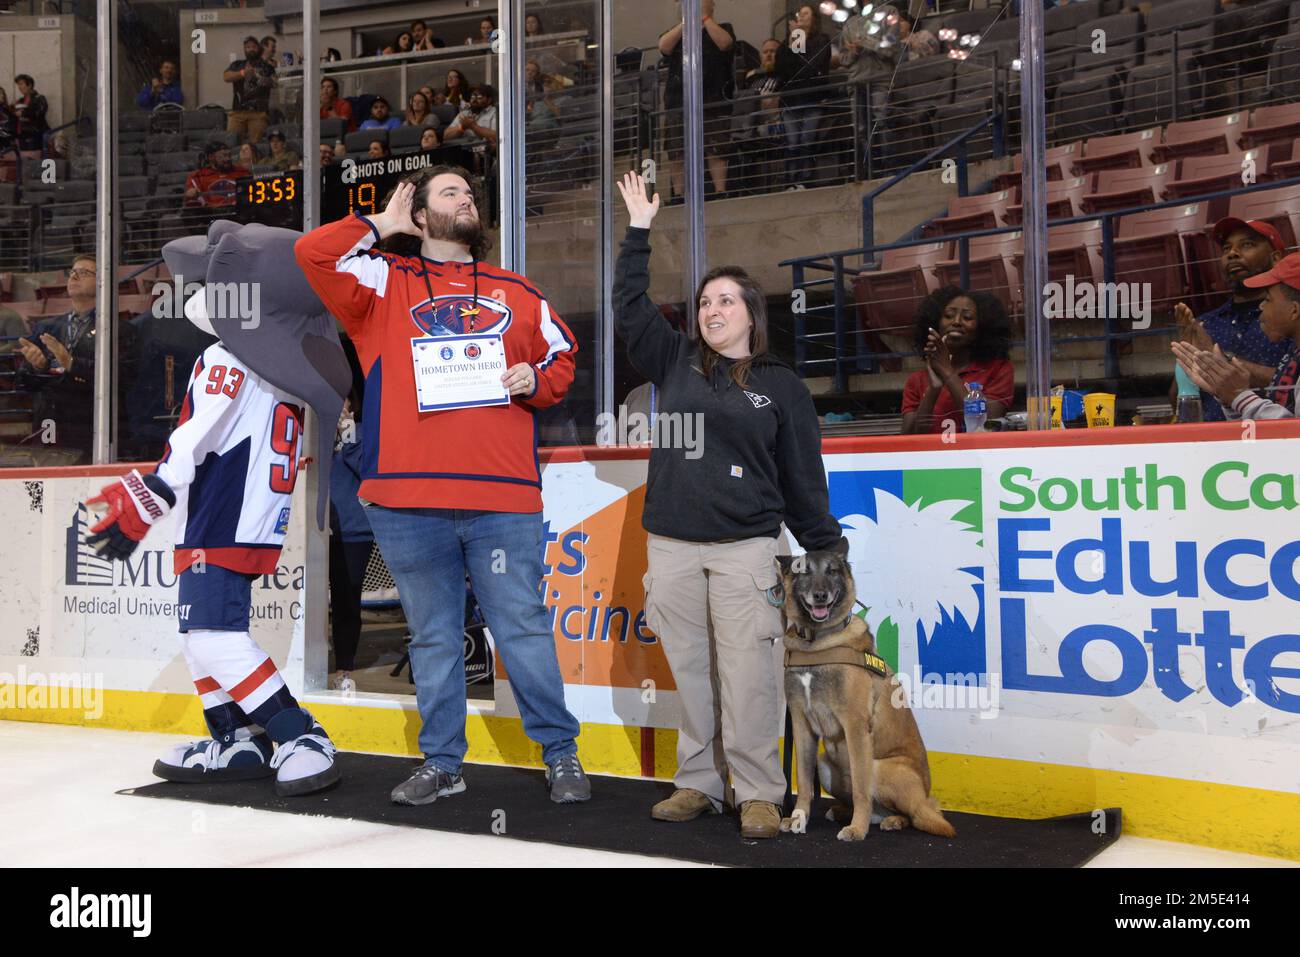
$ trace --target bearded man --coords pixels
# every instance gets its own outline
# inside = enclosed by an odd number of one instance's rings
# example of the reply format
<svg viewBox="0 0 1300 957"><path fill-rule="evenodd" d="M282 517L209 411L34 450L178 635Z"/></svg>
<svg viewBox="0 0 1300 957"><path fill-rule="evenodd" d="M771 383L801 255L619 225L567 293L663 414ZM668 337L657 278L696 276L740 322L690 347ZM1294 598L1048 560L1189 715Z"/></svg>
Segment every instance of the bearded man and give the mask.
<svg viewBox="0 0 1300 957"><path fill-rule="evenodd" d="M535 412L561 402L573 379L576 341L542 296L524 277L482 261L487 246L468 172L457 167L435 166L408 179L396 188L382 213L357 215L315 229L296 243L296 256L309 282L355 343L365 377L360 500L397 588L413 635L409 651L422 725L418 740L426 761L390 793L394 803L421 805L466 790L460 769L467 749L463 635L466 573L509 675L526 734L542 748L551 800L561 803L588 800L591 786L577 756L578 722L567 709L549 616L541 592L545 546ZM408 256L375 248L381 240L418 239L419 249ZM447 388L453 376L463 387Z"/></svg>

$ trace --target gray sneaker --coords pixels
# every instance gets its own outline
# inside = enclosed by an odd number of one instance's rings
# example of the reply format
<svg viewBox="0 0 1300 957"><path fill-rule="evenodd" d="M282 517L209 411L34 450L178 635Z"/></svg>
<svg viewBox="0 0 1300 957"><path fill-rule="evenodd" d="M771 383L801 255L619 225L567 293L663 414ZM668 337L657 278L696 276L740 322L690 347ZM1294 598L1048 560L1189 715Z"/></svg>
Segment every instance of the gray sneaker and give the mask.
<svg viewBox="0 0 1300 957"><path fill-rule="evenodd" d="M392 803L410 805L424 805L432 803L439 798L460 793L467 789L461 774L452 775L430 764L424 764L417 768L407 780L393 789L390 796Z"/></svg>
<svg viewBox="0 0 1300 957"><path fill-rule="evenodd" d="M589 800L591 793L590 781L579 760L576 753L561 758L548 765L547 778L550 789L550 799L556 803L571 803Z"/></svg>

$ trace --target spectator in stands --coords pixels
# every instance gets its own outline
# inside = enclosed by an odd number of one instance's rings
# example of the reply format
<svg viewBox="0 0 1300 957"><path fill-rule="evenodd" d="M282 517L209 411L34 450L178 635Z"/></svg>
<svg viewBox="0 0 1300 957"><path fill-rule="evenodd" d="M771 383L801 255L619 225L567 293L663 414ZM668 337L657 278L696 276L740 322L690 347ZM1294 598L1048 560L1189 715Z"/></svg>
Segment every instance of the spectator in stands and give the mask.
<svg viewBox="0 0 1300 957"><path fill-rule="evenodd" d="M60 131L49 138L49 157L56 159L70 160L72 155L72 146L71 141L66 132Z"/></svg>
<svg viewBox="0 0 1300 957"><path fill-rule="evenodd" d="M1198 350L1211 351L1216 344L1229 358L1238 360L1251 372L1251 388L1262 388L1269 385L1279 362L1292 346L1291 340L1272 341L1261 327L1260 310L1265 290L1247 285L1247 281L1268 271L1285 254L1285 245L1277 229L1263 221L1244 221L1229 216L1215 224L1212 234L1221 247L1221 265L1232 293L1222 305L1198 317L1182 302L1175 305L1175 317L1183 339ZM1203 421L1224 421L1225 411L1215 395L1205 389L1201 392ZM1171 402L1176 406L1176 388L1171 394Z"/></svg>
<svg viewBox="0 0 1300 957"><path fill-rule="evenodd" d="M741 167L733 181L740 180L749 192L767 185L763 176L764 183L759 182L759 168L764 169L779 157L779 152L784 148L785 140L780 98L781 76L776 70L777 52L781 46L781 41L771 37L761 45L759 66L745 74L742 88L743 104L749 108L744 114L744 124L737 137L736 163Z"/></svg>
<svg viewBox="0 0 1300 957"><path fill-rule="evenodd" d="M319 163L322 168L334 165L334 151L332 146L326 142L319 144Z"/></svg>
<svg viewBox="0 0 1300 957"><path fill-rule="evenodd" d="M42 149L44 135L49 129L47 119L48 103L45 97L36 91L34 78L27 74L17 74L14 79L19 96L13 106L12 111L16 119L16 135L19 151L38 151Z"/></svg>
<svg viewBox="0 0 1300 957"><path fill-rule="evenodd" d="M1268 383L1266 396L1256 395L1256 373L1239 358L1230 358L1217 343L1211 351L1203 351L1188 343L1173 343L1173 350L1180 363L1195 383L1205 392L1212 393L1230 418L1267 419L1294 418L1296 414L1296 390L1300 383L1300 353L1295 345L1300 332L1300 253L1292 253L1278 261L1270 270L1243 280L1247 287L1266 291L1260 309L1259 324L1271 343L1288 346Z"/></svg>
<svg viewBox="0 0 1300 957"><path fill-rule="evenodd" d="M388 157L389 153L387 145L383 140L377 138L370 141L367 154L368 158L373 159L382 159Z"/></svg>
<svg viewBox="0 0 1300 957"><path fill-rule="evenodd" d="M915 317L915 343L927 366L913 373L905 383L902 404L901 434L964 431L963 411L967 382L978 381L987 401L987 419L999 418L1010 408L1014 395L1014 369L1009 359L1011 327L1004 305L992 294L949 286L938 289L924 300Z"/></svg>
<svg viewBox="0 0 1300 957"><path fill-rule="evenodd" d="M444 94L446 101L451 103L459 109L468 101L468 86L462 73L454 68L447 72L444 88Z"/></svg>
<svg viewBox="0 0 1300 957"><path fill-rule="evenodd" d="M261 38L262 58L273 65L277 65L277 52L278 42L275 36L268 35Z"/></svg>
<svg viewBox="0 0 1300 957"><path fill-rule="evenodd" d="M542 92L540 96L530 94L526 103L527 124L529 131L536 132L559 129L563 109L567 98L561 95L565 87L564 78L551 74L546 74L541 78Z"/></svg>
<svg viewBox="0 0 1300 957"><path fill-rule="evenodd" d="M332 77L324 77L321 82L320 95L320 119L341 118L346 121L346 131L350 132L355 131L356 126L350 102L339 95L339 89L337 81Z"/></svg>
<svg viewBox="0 0 1300 957"><path fill-rule="evenodd" d="M267 135L270 146L270 154L266 161L275 166L278 171L283 172L300 169L302 164L301 157L293 151L288 149L286 137L281 130L274 129Z"/></svg>
<svg viewBox="0 0 1300 957"><path fill-rule="evenodd" d="M730 142L731 105L726 101L734 83L733 68L734 29L730 23L719 24L714 18L714 0L701 0L702 72L704 115L704 153L715 195L726 195L727 152ZM677 184L682 182L682 158L684 150L683 106L683 36L685 25L683 20L662 34L658 42L658 49L669 65L665 91L664 148L667 155L671 201L678 196Z"/></svg>
<svg viewBox="0 0 1300 957"><path fill-rule="evenodd" d="M420 87L418 92L424 94L431 108L439 103L438 102L434 89L429 85L427 84Z"/></svg>
<svg viewBox="0 0 1300 957"><path fill-rule="evenodd" d="M475 42L487 44L491 42L492 34L496 29L496 25L493 17L484 17L479 24L479 36Z"/></svg>
<svg viewBox="0 0 1300 957"><path fill-rule="evenodd" d="M325 55L321 57L321 62L325 62L325 63L342 61L343 58L340 51L336 48L330 47L327 51Z"/></svg>
<svg viewBox="0 0 1300 957"><path fill-rule="evenodd" d="M867 131L862 137L860 146L864 151L879 143L878 132L882 130L888 96L900 56L905 50L902 43L870 46L846 36L839 48L838 57L841 66L847 66L849 70L847 81L850 92L856 95L856 103L859 116L859 129ZM907 21L899 19L899 40L908 26Z"/></svg>
<svg viewBox="0 0 1300 957"><path fill-rule="evenodd" d="M16 116L10 103L5 89L0 86L0 154L9 149L11 142L16 136Z"/></svg>
<svg viewBox="0 0 1300 957"><path fill-rule="evenodd" d="M435 38L425 22L421 20L414 20L410 26L415 51L429 51L444 46L443 42Z"/></svg>
<svg viewBox="0 0 1300 957"><path fill-rule="evenodd" d="M163 60L159 67L159 71L141 90L136 99L137 105L142 109L151 110L163 103L183 104L183 95L180 84L176 64L170 60Z"/></svg>
<svg viewBox="0 0 1300 957"><path fill-rule="evenodd" d="M226 143L215 140L209 143L204 151L205 165L188 176L183 196L185 205L192 207L216 207L231 206L236 203L235 183L237 179L251 175L249 168L232 163L231 149Z"/></svg>
<svg viewBox="0 0 1300 957"><path fill-rule="evenodd" d="M232 109L229 113L227 130L236 134L240 139L252 142L260 141L269 123L269 103L271 90L276 84L276 66L262 57L262 46L256 37L249 36L244 39L244 59L232 61L223 73L223 80L232 84L233 92Z"/></svg>
<svg viewBox="0 0 1300 957"><path fill-rule="evenodd" d="M18 386L33 393L32 417L34 433L42 433L53 424L52 447L78 452L78 461L89 461L92 450L96 349L95 309L96 293L96 259L84 254L73 257L67 280L67 293L73 308L64 315L45 320L37 325L33 336L18 341L25 362L19 371ZM120 359L117 380L119 408L123 408L125 396L134 381L135 329L128 321L115 326Z"/></svg>
<svg viewBox="0 0 1300 957"><path fill-rule="evenodd" d="M828 73L839 64L832 48L831 38L824 32L820 15L812 4L804 3L787 23L788 41L778 50L777 69L783 80L782 100L785 110L783 121L788 143L787 174L790 190L804 189L813 178L816 148L826 110L824 104L831 94Z"/></svg>
<svg viewBox="0 0 1300 957"><path fill-rule="evenodd" d="M433 150L439 148L441 144L437 129L429 125L422 131L419 148L423 151Z"/></svg>
<svg viewBox="0 0 1300 957"><path fill-rule="evenodd" d="M413 35L408 31L403 31L397 37L392 46L392 52L399 54L410 53L414 51L414 42Z"/></svg>
<svg viewBox="0 0 1300 957"><path fill-rule="evenodd" d="M360 130L377 129L393 130L401 125L401 120L390 115L390 106L387 100L381 96L376 96L371 104L369 118L360 124Z"/></svg>
<svg viewBox="0 0 1300 957"><path fill-rule="evenodd" d="M907 34L904 61L909 61L935 55L940 52L941 44L933 32L923 29L917 30L913 29Z"/></svg>
<svg viewBox="0 0 1300 957"><path fill-rule="evenodd" d="M542 74L540 66L536 60L530 59L525 64L525 94L530 97L543 93Z"/></svg>
<svg viewBox="0 0 1300 957"><path fill-rule="evenodd" d="M238 166L251 170L260 161L260 150L255 144L249 143L241 144L236 158Z"/></svg>
<svg viewBox="0 0 1300 957"><path fill-rule="evenodd" d="M437 126L439 122L436 116L431 111L432 107L431 103L424 93L416 91L408 98L408 104L404 117L404 125L413 126Z"/></svg>
<svg viewBox="0 0 1300 957"><path fill-rule="evenodd" d="M541 18L536 14L528 14L525 18L525 37L531 37L543 35L546 32Z"/></svg>
<svg viewBox="0 0 1300 957"><path fill-rule="evenodd" d="M497 127L498 123L494 89L490 85L482 84L471 89L468 105L446 129L443 133L444 142L458 140L463 145L468 145L478 141L486 142L490 152L495 153L497 145Z"/></svg>

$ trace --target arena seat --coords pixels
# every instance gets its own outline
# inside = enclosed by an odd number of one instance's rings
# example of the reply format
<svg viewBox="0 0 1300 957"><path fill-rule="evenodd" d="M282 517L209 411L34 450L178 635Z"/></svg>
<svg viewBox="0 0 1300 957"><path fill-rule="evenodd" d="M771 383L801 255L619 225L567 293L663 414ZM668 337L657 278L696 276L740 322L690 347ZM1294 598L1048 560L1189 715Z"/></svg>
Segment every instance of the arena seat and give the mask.
<svg viewBox="0 0 1300 957"><path fill-rule="evenodd" d="M1101 212L1138 206L1161 201L1166 184L1174 175L1174 164L1161 164L1153 167L1144 166L1134 169L1103 170L1097 173L1093 191L1082 199L1081 208L1084 213Z"/></svg>
<svg viewBox="0 0 1300 957"><path fill-rule="evenodd" d="M1212 254L1202 241L1206 234L1206 228L1212 221L1208 204L1198 203L1141 212L1118 218L1113 246L1115 281L1151 283L1153 302L1170 304L1190 294L1193 288L1191 263Z"/></svg>
<svg viewBox="0 0 1300 957"><path fill-rule="evenodd" d="M1090 193L1091 177L1072 177L1071 179L1047 183L1046 197L1047 219L1051 220L1068 218L1081 214L1083 198ZM1007 225L1019 225L1023 220L1023 205L1018 203L1007 206Z"/></svg>
<svg viewBox="0 0 1300 957"><path fill-rule="evenodd" d="M319 127L319 137L321 142L332 143L342 139L346 132L346 120L336 117L330 117L320 120Z"/></svg>
<svg viewBox="0 0 1300 957"><path fill-rule="evenodd" d="M349 154L358 154L365 155L371 142L377 139L382 141L386 146L389 142L389 131L381 128L373 128L349 133L344 138L345 148Z"/></svg>
<svg viewBox="0 0 1300 957"><path fill-rule="evenodd" d="M1144 155L1153 143L1160 143L1160 128L1147 128L1139 131L1108 136L1090 138L1084 142L1082 155L1074 159L1072 169L1074 176L1083 176L1103 170L1130 169L1146 165Z"/></svg>
<svg viewBox="0 0 1300 957"><path fill-rule="evenodd" d="M1109 135L1116 130L1116 113L1120 104L1121 85L1117 74L1104 68L1065 80L1056 89L1049 112L1052 134L1059 139L1075 139Z"/></svg>
<svg viewBox="0 0 1300 957"><path fill-rule="evenodd" d="M1140 62L1143 41L1142 14L1135 12L1113 14L1078 25L1075 32L1074 42L1077 52L1074 64L1076 73L1104 70L1109 72L1126 71ZM1094 37L1097 30L1103 31L1105 38L1105 52L1092 53Z"/></svg>
<svg viewBox="0 0 1300 957"><path fill-rule="evenodd" d="M1045 33L1049 35L1057 33L1066 32L1073 36L1074 31L1083 23L1100 19L1104 16L1102 0L1081 0L1081 2L1073 2L1063 6L1057 6L1044 11L1043 20Z"/></svg>
<svg viewBox="0 0 1300 957"><path fill-rule="evenodd" d="M1217 155L1229 153L1240 134L1245 129L1246 113L1236 112L1228 115L1168 124L1165 129L1164 142L1153 147L1149 155L1153 163L1162 163L1188 155Z"/></svg>
<svg viewBox="0 0 1300 957"><path fill-rule="evenodd" d="M1296 138L1292 146L1289 160L1272 162L1268 171L1269 179L1287 179L1300 177L1300 138Z"/></svg>
<svg viewBox="0 0 1300 957"><path fill-rule="evenodd" d="M1180 50L1190 50L1211 45L1215 30L1213 19L1218 9L1218 0L1174 0L1174 2L1161 2L1153 4L1145 19L1145 50L1148 60L1152 54L1172 51L1175 32Z"/></svg>
<svg viewBox="0 0 1300 957"><path fill-rule="evenodd" d="M909 329L913 317L922 300L938 287L932 271L935 264L948 254L950 243L938 242L887 250L881 254L881 270L862 272L853 279L853 286L860 328L877 332L893 332Z"/></svg>
<svg viewBox="0 0 1300 957"><path fill-rule="evenodd" d="M1245 150L1258 145L1279 141L1289 142L1300 135L1300 103L1258 107L1252 114L1248 127L1238 139L1238 145ZM1293 152L1291 158L1295 159L1299 158Z"/></svg>
<svg viewBox="0 0 1300 957"><path fill-rule="evenodd" d="M1173 74L1172 53L1163 53L1147 56L1144 63L1129 70L1124 86L1123 96L1124 100L1123 117L1127 124L1139 127L1162 125L1173 121L1176 112L1174 100L1175 82L1180 112L1186 115L1189 111L1194 114L1203 110L1206 92L1205 73L1195 52L1179 52L1176 81Z"/></svg>
<svg viewBox="0 0 1300 957"><path fill-rule="evenodd" d="M1228 215L1247 220L1262 220L1270 223L1278 229L1287 248L1294 249L1300 236L1300 185L1253 192L1233 197L1229 205Z"/></svg>
<svg viewBox="0 0 1300 957"><path fill-rule="evenodd" d="M969 239L968 248L968 289L988 292L999 297L1014 312L1019 312L1023 300L1019 270L1013 258L1023 251L1023 233L1016 231ZM960 285L960 264L955 247L950 256L933 264L933 273L938 285Z"/></svg>
<svg viewBox="0 0 1300 957"><path fill-rule="evenodd" d="M1165 199L1176 199L1233 189L1244 185L1243 171L1248 160L1255 162L1256 180L1263 180L1268 166L1269 147L1265 146L1241 153L1234 152L1224 156L1190 156L1180 161L1180 169L1177 178L1166 187ZM1208 201L1217 208L1211 212L1226 213L1227 199Z"/></svg>
<svg viewBox="0 0 1300 957"><path fill-rule="evenodd" d="M949 198L948 215L931 220L924 228L924 236L936 236L998 227L1006 224L1006 208L1012 196L1010 190L971 196Z"/></svg>
<svg viewBox="0 0 1300 957"><path fill-rule="evenodd" d="M1046 169L1046 177L1049 182L1062 180L1071 175L1072 163L1075 157L1082 154L1082 142L1072 142L1049 148L1045 151L1044 157ZM1007 190L1019 188L1022 176L1022 154L1016 153L1012 158L1012 169L994 178L992 190Z"/></svg>

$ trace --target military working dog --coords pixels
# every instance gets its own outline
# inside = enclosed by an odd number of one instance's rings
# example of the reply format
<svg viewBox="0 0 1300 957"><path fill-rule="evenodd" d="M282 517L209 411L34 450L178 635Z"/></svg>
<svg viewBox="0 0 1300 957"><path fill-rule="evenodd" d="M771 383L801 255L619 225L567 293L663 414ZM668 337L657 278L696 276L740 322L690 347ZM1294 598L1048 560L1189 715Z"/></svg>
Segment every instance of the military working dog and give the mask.
<svg viewBox="0 0 1300 957"><path fill-rule="evenodd" d="M777 558L781 579L785 658L785 690L792 718L797 758L798 799L792 815L781 822L782 831L803 831L812 808L814 771L820 776L820 783L839 803L830 809L833 821L851 820L837 833L840 840L864 840L872 819L873 804L879 809L881 830L897 830L910 824L920 830L949 838L956 834L931 795L927 752L901 686L884 661L875 655L875 640L864 619L852 615L857 593L847 558L847 542L842 540L838 549ZM818 761L818 739L825 745L825 755Z"/></svg>

